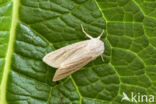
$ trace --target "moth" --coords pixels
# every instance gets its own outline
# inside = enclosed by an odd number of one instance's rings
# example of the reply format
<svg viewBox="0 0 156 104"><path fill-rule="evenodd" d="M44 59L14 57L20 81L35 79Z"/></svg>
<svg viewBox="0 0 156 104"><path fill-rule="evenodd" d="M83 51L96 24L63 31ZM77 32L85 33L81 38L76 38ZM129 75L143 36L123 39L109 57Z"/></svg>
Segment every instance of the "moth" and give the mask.
<svg viewBox="0 0 156 104"><path fill-rule="evenodd" d="M56 68L58 68L53 78L53 81L57 81L62 79L70 75L78 70L87 64L91 61L95 59L99 56L101 55L103 61L102 53L103 55L104 49L104 42L100 40L100 39L104 32L104 30L102 30L101 34L96 38L94 38L87 33L85 31L82 25L81 24L82 32L91 40L87 40L79 42L69 45L66 46L54 51L49 53L43 57L43 61L50 66Z"/></svg>

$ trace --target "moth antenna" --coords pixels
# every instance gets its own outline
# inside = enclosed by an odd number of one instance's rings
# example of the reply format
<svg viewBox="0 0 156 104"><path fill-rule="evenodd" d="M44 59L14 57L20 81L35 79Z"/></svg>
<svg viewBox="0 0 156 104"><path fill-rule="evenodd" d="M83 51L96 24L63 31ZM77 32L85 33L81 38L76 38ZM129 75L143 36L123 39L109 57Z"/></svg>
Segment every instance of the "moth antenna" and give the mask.
<svg viewBox="0 0 156 104"><path fill-rule="evenodd" d="M92 39L94 37L92 37L87 33L85 31L82 24L81 25L82 31L88 38Z"/></svg>
<svg viewBox="0 0 156 104"><path fill-rule="evenodd" d="M102 55L101 54L101 58L104 63L104 59Z"/></svg>
<svg viewBox="0 0 156 104"><path fill-rule="evenodd" d="M100 39L104 32L104 28L101 33L97 38L98 39Z"/></svg>

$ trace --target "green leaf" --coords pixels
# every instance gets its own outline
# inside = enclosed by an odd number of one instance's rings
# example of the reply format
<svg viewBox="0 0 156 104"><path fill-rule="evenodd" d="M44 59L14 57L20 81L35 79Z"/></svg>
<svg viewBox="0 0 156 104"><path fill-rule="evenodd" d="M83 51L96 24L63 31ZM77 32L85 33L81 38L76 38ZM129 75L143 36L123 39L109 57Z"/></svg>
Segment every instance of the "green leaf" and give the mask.
<svg viewBox="0 0 156 104"><path fill-rule="evenodd" d="M13 1L5 0L0 0L0 104L122 104L132 104L136 102L125 101L121 102L123 96L123 92L127 94L130 99L132 91L137 96L136 100L138 101L139 95L152 95L156 98L156 4L155 0L78 0L11 0ZM100 57L93 61L70 76L58 82L51 82L57 68L53 68L45 64L42 59L47 53L67 45L87 39L81 30L80 24L83 24L86 31L94 37L96 37L101 33L102 29L105 29L105 33L101 40L105 43L104 60L103 63ZM148 103L144 97L143 102L137 102L141 104L150 103L148 98ZM155 104L156 102L151 103Z"/></svg>

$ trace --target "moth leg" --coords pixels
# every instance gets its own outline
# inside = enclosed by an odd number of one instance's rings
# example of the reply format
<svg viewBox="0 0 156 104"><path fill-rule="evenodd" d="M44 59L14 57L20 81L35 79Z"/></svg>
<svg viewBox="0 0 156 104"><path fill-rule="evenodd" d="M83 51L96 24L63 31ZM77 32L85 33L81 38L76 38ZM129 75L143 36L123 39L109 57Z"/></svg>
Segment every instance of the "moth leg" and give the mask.
<svg viewBox="0 0 156 104"><path fill-rule="evenodd" d="M103 54L102 56L101 54L101 58L104 63L104 61Z"/></svg>
<svg viewBox="0 0 156 104"><path fill-rule="evenodd" d="M104 28L101 33L97 38L100 39L104 32Z"/></svg>
<svg viewBox="0 0 156 104"><path fill-rule="evenodd" d="M82 24L81 25L82 31L88 38L92 39L94 37L92 37L87 33L85 31Z"/></svg>

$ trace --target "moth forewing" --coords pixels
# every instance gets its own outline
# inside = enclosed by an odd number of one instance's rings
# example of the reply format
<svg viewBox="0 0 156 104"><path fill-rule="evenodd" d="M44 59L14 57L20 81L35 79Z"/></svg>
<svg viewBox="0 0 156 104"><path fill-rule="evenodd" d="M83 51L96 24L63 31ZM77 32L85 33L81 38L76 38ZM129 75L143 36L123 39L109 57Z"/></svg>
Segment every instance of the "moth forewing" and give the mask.
<svg viewBox="0 0 156 104"><path fill-rule="evenodd" d="M65 50L58 50L60 51L56 50L56 51L48 53L45 57L44 55L43 61L50 66L51 66L55 68L59 68L59 67L61 63L61 61L64 61L62 60L61 60L62 59L63 59L62 57L61 59L59 60L55 60L58 59L56 58L62 55L63 53L64 55Z"/></svg>
<svg viewBox="0 0 156 104"><path fill-rule="evenodd" d="M100 39L104 31L104 29L101 34L96 38L91 37L90 35L85 32L83 27L81 24L82 30L87 37L91 39L89 40L88 40L80 42L75 43L64 47L52 52L47 54L43 59L44 62L53 67L58 68L58 69L55 74L53 78L53 81L57 81L62 79L68 76L81 68L97 57L101 55L104 51L104 44Z"/></svg>
<svg viewBox="0 0 156 104"><path fill-rule="evenodd" d="M82 57L77 58L74 60L70 60L67 62L63 63L63 64L56 72L54 76L53 81L57 81L62 79L73 73L81 68L90 62L93 58L92 56L84 56Z"/></svg>
<svg viewBox="0 0 156 104"><path fill-rule="evenodd" d="M59 68L63 62L66 62L64 61L71 59L69 58L75 56L76 52L81 50L82 49L87 46L87 42L83 41L81 42L75 43L64 47L49 53L43 57L43 61L50 66L55 68Z"/></svg>

